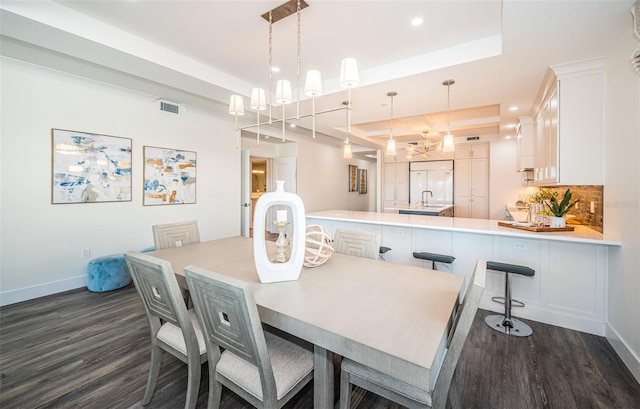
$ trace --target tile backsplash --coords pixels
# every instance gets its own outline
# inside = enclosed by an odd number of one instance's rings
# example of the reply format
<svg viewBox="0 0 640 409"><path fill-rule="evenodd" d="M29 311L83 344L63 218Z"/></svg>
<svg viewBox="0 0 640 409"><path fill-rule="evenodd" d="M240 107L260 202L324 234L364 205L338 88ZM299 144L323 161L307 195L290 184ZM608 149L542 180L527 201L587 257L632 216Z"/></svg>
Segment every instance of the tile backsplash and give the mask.
<svg viewBox="0 0 640 409"><path fill-rule="evenodd" d="M599 232L603 232L603 185L575 185L571 186L556 186L547 188L557 192L560 200L563 196L568 187L573 194L572 200L580 199L580 203L568 213L574 216L573 221L590 228Z"/></svg>

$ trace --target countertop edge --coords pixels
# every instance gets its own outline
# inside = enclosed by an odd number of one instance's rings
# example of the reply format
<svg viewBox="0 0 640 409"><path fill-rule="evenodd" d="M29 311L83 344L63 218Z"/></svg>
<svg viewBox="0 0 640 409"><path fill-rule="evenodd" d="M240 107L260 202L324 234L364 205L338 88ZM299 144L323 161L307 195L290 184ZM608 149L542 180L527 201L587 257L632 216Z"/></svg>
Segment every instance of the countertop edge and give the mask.
<svg viewBox="0 0 640 409"><path fill-rule="evenodd" d="M599 235L603 238L570 237L576 232L532 232L514 229L497 225L499 220L467 219L461 218L441 218L437 216L408 215L344 210L331 210L307 213L305 217L325 220L348 221L356 223L362 223L400 227L469 233L491 235L540 239L554 241L575 242L614 246L622 246L621 242L594 231L593 234ZM450 222L466 223L465 222L473 223L486 222L490 228L482 227L448 226L433 224L433 218L440 219L457 219ZM399 218L406 217L407 221L389 220ZM408 220L413 217L418 217L424 220ZM589 229L583 226L575 226L579 229ZM375 215L376 219L366 218Z"/></svg>

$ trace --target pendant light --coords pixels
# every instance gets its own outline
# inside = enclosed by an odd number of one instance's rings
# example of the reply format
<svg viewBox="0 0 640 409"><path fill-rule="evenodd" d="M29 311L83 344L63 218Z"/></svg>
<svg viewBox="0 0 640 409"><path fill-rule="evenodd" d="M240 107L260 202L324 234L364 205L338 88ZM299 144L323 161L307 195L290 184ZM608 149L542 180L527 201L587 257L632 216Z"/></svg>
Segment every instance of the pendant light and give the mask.
<svg viewBox="0 0 640 409"><path fill-rule="evenodd" d="M396 149L396 142L393 138L393 98L398 94L394 90L387 93L391 100L390 107L390 137L387 142L386 149L386 155L396 155L397 150Z"/></svg>
<svg viewBox="0 0 640 409"><path fill-rule="evenodd" d="M352 147L349 140L350 132L350 101L345 101L344 100L343 105L347 106L346 115L347 113L347 127L346 138L344 143L343 154L343 158L348 159L352 158Z"/></svg>
<svg viewBox="0 0 640 409"><path fill-rule="evenodd" d="M447 86L447 91L448 95L447 102L448 107L447 128L447 133L443 139L443 143L442 152L455 152L455 147L453 137L451 133L450 126L450 86L454 84L455 82L452 78L443 82L443 85Z"/></svg>

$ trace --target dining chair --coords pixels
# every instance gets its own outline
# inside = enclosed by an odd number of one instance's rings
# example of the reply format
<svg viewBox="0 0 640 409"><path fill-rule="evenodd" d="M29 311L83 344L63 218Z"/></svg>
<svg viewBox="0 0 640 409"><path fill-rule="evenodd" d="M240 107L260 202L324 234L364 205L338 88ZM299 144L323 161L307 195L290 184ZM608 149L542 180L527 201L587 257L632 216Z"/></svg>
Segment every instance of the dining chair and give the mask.
<svg viewBox="0 0 640 409"><path fill-rule="evenodd" d="M154 244L156 249L162 249L200 242L200 236L197 221L193 221L181 222L168 224L156 225L152 226L154 239Z"/></svg>
<svg viewBox="0 0 640 409"><path fill-rule="evenodd" d="M209 409L219 408L223 385L257 408L279 409L313 379L313 354L310 346L303 346L263 330L253 293L250 284L213 272L193 266L187 266L184 271L200 324L205 335L209 361Z"/></svg>
<svg viewBox="0 0 640 409"><path fill-rule="evenodd" d="M188 310L182 300L182 296L173 270L169 262L152 256L131 251L124 254L136 288L142 300L149 323L151 344L151 362L145 394L141 405L146 406L151 401L158 378L161 365L162 352L167 351L188 365L188 371L187 394L185 404L185 409L192 409L196 406L200 383L201 373L201 364L207 361L206 344L194 309Z"/></svg>
<svg viewBox="0 0 640 409"><path fill-rule="evenodd" d="M365 258L378 259L380 251L380 236L377 234L368 232L342 229L336 229L334 239L335 245L334 247L336 252Z"/></svg>
<svg viewBox="0 0 640 409"><path fill-rule="evenodd" d="M447 401L450 386L457 363L477 311L485 287L486 271L486 262L479 260L476 265L460 309L458 314L452 316L452 324L447 336L447 349L446 354L433 388L429 384L422 387L417 387L344 357L341 366L340 409L346 409L350 407L351 385L355 385L411 409L416 408L425 408L444 409Z"/></svg>

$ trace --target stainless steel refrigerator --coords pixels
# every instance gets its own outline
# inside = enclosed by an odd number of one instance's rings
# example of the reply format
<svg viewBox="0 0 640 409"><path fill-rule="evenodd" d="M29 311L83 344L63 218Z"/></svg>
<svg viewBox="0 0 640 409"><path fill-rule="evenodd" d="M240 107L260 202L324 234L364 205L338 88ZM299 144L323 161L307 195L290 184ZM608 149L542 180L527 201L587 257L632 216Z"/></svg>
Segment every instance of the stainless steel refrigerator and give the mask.
<svg viewBox="0 0 640 409"><path fill-rule="evenodd" d="M424 194L424 200L430 204L453 204L453 179L454 172L452 160L445 161L410 162L410 203L413 205L422 204L424 191L430 191Z"/></svg>

